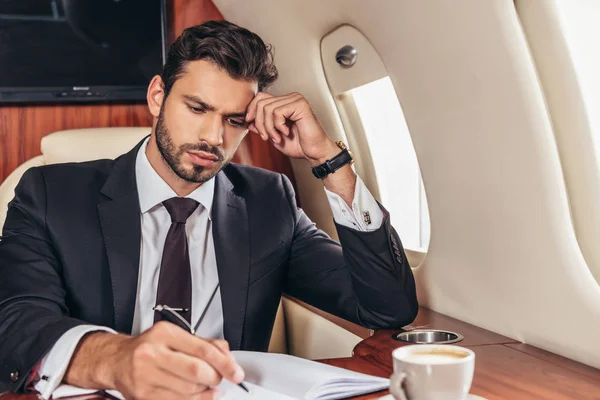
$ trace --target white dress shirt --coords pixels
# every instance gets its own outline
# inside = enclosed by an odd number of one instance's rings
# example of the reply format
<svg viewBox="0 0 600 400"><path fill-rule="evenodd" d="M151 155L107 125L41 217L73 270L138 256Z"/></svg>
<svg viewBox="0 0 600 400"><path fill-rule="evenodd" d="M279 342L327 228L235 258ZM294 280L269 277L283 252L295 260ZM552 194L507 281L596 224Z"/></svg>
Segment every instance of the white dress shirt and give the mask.
<svg viewBox="0 0 600 400"><path fill-rule="evenodd" d="M140 148L137 156L135 169L141 215L141 237L140 260L136 301L132 330L132 335L140 334L153 325L156 296L163 248L171 222L170 216L162 202L177 195L167 183L156 173L146 156L147 139ZM211 215L215 184L215 179L210 179L187 196L201 203L186 221L186 231L190 259L192 286L192 313L191 320L198 336L209 338L223 338L223 314L213 239ZM63 334L42 361L38 373L41 378L35 386L44 399L49 399L53 392L60 384L79 341L87 333L94 331L116 332L111 328L92 325L82 325L73 328ZM339 224L362 231L378 230L383 220L383 212L360 178L358 176L356 184L352 208L338 195L325 189L335 221Z"/></svg>

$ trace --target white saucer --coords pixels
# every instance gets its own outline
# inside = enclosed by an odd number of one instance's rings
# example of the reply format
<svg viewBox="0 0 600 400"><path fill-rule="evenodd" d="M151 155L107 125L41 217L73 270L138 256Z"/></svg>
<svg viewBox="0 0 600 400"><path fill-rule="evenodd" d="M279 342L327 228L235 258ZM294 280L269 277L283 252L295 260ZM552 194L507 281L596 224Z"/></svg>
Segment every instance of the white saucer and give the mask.
<svg viewBox="0 0 600 400"><path fill-rule="evenodd" d="M486 400L485 398L477 395L471 394L469 394L467 398L467 400ZM375 400L394 400L393 396L391 394L387 394L389 395L386 395Z"/></svg>

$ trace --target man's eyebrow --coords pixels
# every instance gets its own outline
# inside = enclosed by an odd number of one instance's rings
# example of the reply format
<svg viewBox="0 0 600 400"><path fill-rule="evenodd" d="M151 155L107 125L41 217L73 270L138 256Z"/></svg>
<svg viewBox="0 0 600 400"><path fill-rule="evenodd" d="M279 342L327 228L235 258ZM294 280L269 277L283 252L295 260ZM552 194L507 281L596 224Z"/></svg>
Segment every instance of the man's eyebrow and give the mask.
<svg viewBox="0 0 600 400"><path fill-rule="evenodd" d="M238 113L234 113L226 114L225 117L230 118L240 118L245 119L246 115L246 112L240 112Z"/></svg>
<svg viewBox="0 0 600 400"><path fill-rule="evenodd" d="M209 111L215 111L215 108L202 100L199 98L195 96L189 95L183 95L184 98L189 101Z"/></svg>
<svg viewBox="0 0 600 400"><path fill-rule="evenodd" d="M216 111L215 107L209 104L197 97L192 95L183 95L184 98L188 101L194 103L199 106L209 111ZM245 118L247 112L243 111L241 112L237 112L223 115L227 118Z"/></svg>

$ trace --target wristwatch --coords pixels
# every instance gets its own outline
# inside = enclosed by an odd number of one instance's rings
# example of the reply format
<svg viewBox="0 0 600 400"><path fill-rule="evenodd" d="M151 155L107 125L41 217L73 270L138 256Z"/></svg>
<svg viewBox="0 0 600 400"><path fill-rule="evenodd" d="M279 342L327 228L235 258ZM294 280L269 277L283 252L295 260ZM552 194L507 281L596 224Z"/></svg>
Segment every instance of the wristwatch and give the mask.
<svg viewBox="0 0 600 400"><path fill-rule="evenodd" d="M335 156L331 159L326 161L323 163L312 168L313 175L318 179L322 179L347 164L353 164L354 162L352 153L348 149L346 145L341 141L334 142L342 151Z"/></svg>

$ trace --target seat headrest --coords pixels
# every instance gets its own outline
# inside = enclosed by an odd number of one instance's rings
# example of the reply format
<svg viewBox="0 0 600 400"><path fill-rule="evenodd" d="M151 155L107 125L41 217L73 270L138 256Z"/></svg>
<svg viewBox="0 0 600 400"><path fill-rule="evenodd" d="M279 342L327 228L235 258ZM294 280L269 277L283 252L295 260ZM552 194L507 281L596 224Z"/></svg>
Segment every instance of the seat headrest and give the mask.
<svg viewBox="0 0 600 400"><path fill-rule="evenodd" d="M113 159L130 150L141 140L152 132L150 127L112 127L110 128L96 128L65 130L56 132L42 138L41 143L41 148L45 164L88 161L98 159Z"/></svg>

